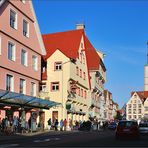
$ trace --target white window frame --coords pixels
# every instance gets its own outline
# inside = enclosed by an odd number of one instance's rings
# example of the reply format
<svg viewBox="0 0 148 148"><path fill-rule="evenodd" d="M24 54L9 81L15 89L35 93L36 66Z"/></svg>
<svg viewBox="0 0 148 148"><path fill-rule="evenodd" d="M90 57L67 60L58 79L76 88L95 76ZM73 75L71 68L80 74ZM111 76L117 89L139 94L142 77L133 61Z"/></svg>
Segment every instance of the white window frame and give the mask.
<svg viewBox="0 0 148 148"><path fill-rule="evenodd" d="M9 17L10 27L14 29L17 29L17 14L14 10L10 9L10 15L9 13L10 16ZM15 13L15 21L14 26L15 27L11 26L11 12Z"/></svg>
<svg viewBox="0 0 148 148"><path fill-rule="evenodd" d="M58 71L62 70L62 62L55 62L55 69L53 70Z"/></svg>
<svg viewBox="0 0 148 148"><path fill-rule="evenodd" d="M20 82L20 93L22 94L26 94L26 83L25 79L22 79L21 77ZM23 85L22 89L22 93L21 90L21 81L23 82L22 85L23 83L22 87Z"/></svg>
<svg viewBox="0 0 148 148"><path fill-rule="evenodd" d="M36 96L36 92L37 88L36 90L36 84L33 82L31 82L31 96Z"/></svg>
<svg viewBox="0 0 148 148"><path fill-rule="evenodd" d="M6 77L6 90L10 91L14 91L14 79L13 75L7 74ZM7 89L7 84L8 80L7 82L9 75L11 79L10 80L10 89Z"/></svg>
<svg viewBox="0 0 148 148"><path fill-rule="evenodd" d="M39 70L38 69L38 57L35 55L33 55L32 58L32 66L35 71ZM35 60L35 61L34 62L34 60Z"/></svg>
<svg viewBox="0 0 148 148"><path fill-rule="evenodd" d="M29 37L29 22L24 19L23 20L23 36L30 38ZM27 31L25 35L24 33L24 22L26 22L27 26Z"/></svg>
<svg viewBox="0 0 148 148"><path fill-rule="evenodd" d="M52 92L59 91L60 90L60 86L59 82L51 82L51 90ZM53 88L54 85L54 90ZM58 89L57 87L58 85Z"/></svg>
<svg viewBox="0 0 148 148"><path fill-rule="evenodd" d="M26 66L28 66L28 54L26 50L24 49L22 49L21 52L21 65ZM24 57L24 64L22 61L22 52L25 51L24 54L25 52Z"/></svg>
<svg viewBox="0 0 148 148"><path fill-rule="evenodd" d="M2 37L0 35L0 56L2 53Z"/></svg>
<svg viewBox="0 0 148 148"><path fill-rule="evenodd" d="M21 2L25 4L25 0L20 0Z"/></svg>
<svg viewBox="0 0 148 148"><path fill-rule="evenodd" d="M8 55L7 56L9 60L14 61L16 60L16 51L15 44L13 43L14 42L8 41L8 48L7 52L8 50ZM9 58L9 44L13 45L12 52L12 59Z"/></svg>

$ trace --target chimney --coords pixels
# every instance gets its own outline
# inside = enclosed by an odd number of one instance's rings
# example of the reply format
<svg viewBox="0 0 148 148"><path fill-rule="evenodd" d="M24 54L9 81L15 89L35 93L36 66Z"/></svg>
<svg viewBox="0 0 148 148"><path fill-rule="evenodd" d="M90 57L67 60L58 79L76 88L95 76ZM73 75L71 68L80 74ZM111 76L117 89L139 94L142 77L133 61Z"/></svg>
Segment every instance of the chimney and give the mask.
<svg viewBox="0 0 148 148"><path fill-rule="evenodd" d="M85 25L81 23L82 24L76 24L76 30L83 29L85 29Z"/></svg>

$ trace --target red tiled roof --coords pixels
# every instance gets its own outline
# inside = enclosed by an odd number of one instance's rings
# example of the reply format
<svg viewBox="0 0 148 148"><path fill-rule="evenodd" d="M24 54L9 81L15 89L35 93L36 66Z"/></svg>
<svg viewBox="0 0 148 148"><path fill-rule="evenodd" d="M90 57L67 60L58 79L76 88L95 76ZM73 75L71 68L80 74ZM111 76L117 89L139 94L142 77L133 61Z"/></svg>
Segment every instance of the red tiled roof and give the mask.
<svg viewBox="0 0 148 148"><path fill-rule="evenodd" d="M45 61L47 59L58 49L64 54L68 57L71 58L76 59L78 56L78 51L82 35L84 36L85 48L86 55L88 67L89 70L98 70L99 68L100 62L101 60L95 49L86 36L83 29L79 29L81 30L75 30L63 32L56 33L50 34L42 35L45 46L47 53L46 57L45 55L44 57Z"/></svg>
<svg viewBox="0 0 148 148"><path fill-rule="evenodd" d="M142 101L145 101L148 96L148 91L136 91L136 92L140 98ZM131 92L131 95L132 97L135 92Z"/></svg>
<svg viewBox="0 0 148 148"><path fill-rule="evenodd" d="M84 30L83 29L77 30L62 32L50 34L42 35L45 46L47 52L46 56L44 56L45 61L47 59L58 49L64 54L68 57L71 58L76 59L76 58L78 55L78 51L82 35L84 32Z"/></svg>
<svg viewBox="0 0 148 148"><path fill-rule="evenodd" d="M86 34L84 38L85 42L86 52L86 56L88 63L88 69L91 70L98 70L100 65L100 61L101 59L97 53L95 49L86 36Z"/></svg>

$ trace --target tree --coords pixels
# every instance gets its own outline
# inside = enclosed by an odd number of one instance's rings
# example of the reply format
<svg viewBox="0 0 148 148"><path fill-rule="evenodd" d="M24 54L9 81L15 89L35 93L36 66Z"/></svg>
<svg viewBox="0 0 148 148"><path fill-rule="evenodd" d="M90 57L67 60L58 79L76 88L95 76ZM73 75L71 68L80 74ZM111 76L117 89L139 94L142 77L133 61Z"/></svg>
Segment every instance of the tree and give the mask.
<svg viewBox="0 0 148 148"><path fill-rule="evenodd" d="M117 113L115 117L115 119L121 120L122 118L122 117L119 111L117 111Z"/></svg>

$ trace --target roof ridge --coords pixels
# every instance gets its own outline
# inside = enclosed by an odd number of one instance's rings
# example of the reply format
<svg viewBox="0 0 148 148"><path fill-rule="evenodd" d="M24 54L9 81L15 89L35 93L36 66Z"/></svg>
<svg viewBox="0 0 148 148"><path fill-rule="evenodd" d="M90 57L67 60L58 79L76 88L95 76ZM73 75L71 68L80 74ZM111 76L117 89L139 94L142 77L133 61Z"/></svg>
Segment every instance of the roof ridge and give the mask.
<svg viewBox="0 0 148 148"><path fill-rule="evenodd" d="M79 29L77 30L72 30L64 31L56 32L52 33L42 34L42 36L45 36L57 34L65 33L78 32L84 32L84 29Z"/></svg>

